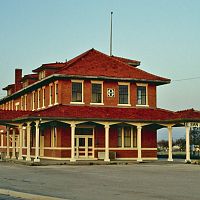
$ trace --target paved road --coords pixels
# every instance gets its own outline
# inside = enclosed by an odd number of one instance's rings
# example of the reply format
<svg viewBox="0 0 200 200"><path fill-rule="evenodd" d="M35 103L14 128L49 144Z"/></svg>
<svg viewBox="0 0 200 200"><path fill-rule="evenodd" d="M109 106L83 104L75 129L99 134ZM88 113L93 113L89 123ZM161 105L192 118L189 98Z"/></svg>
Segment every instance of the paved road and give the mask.
<svg viewBox="0 0 200 200"><path fill-rule="evenodd" d="M7 195L0 194L0 200L24 200L22 198L18 198Z"/></svg>
<svg viewBox="0 0 200 200"><path fill-rule="evenodd" d="M43 166L35 167L25 166L8 163L0 163L0 188L1 188L36 194L53 196L67 199L78 200L116 200L120 199L131 200L193 200L200 200L200 166L196 165L182 164L158 164L154 163L150 164L119 165L67 166Z"/></svg>

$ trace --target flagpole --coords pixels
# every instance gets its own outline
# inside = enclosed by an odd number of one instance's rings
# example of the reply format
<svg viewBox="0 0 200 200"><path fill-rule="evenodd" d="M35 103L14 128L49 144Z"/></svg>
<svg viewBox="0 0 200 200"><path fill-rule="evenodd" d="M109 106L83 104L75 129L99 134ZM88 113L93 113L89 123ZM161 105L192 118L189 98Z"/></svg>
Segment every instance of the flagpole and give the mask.
<svg viewBox="0 0 200 200"><path fill-rule="evenodd" d="M113 12L111 12L111 21L110 34L110 56L112 56L112 18Z"/></svg>

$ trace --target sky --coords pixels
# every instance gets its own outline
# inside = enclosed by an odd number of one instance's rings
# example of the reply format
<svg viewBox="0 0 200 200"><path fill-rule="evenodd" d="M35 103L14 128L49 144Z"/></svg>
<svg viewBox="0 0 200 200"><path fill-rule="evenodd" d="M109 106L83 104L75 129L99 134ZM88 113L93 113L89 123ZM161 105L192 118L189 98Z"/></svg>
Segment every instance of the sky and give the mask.
<svg viewBox="0 0 200 200"><path fill-rule="evenodd" d="M63 62L72 58L92 48L94 48L109 55L110 21L110 14L113 10L113 55L120 56L141 61L140 69L171 79L171 84L159 86L157 91L158 95L158 107L176 111L191 108L200 109L200 64L199 60L200 54L200 28L199 24L200 18L200 0L100 0L33 0L0 0L0 98L6 95L1 89L14 81L14 68L23 68L23 74L31 73L32 70L40 66L44 63L55 62Z"/></svg>

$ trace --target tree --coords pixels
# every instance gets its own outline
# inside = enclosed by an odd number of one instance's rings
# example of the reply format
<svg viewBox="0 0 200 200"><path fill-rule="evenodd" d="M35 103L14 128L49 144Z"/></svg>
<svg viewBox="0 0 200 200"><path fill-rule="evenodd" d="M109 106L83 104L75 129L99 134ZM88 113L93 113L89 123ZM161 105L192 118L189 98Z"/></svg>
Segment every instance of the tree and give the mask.
<svg viewBox="0 0 200 200"><path fill-rule="evenodd" d="M186 147L186 142L185 138L180 138L175 141L175 145L179 146L181 151L185 151Z"/></svg>
<svg viewBox="0 0 200 200"><path fill-rule="evenodd" d="M191 144L196 145L200 145L200 128L195 127L191 129L190 134L190 140Z"/></svg>
<svg viewBox="0 0 200 200"><path fill-rule="evenodd" d="M168 141L166 140L162 140L158 141L158 148L161 150L167 150L168 148Z"/></svg>

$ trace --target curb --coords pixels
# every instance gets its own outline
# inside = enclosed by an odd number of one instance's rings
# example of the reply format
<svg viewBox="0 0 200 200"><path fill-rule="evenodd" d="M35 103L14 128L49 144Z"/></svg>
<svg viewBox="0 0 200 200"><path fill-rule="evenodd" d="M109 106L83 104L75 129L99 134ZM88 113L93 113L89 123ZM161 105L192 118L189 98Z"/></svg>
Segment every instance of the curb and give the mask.
<svg viewBox="0 0 200 200"><path fill-rule="evenodd" d="M25 199L30 200L63 200L65 199L55 197L47 196L33 194L20 192L15 191L6 189L0 189L0 194L7 195L14 197ZM67 200L66 198L65 200Z"/></svg>

